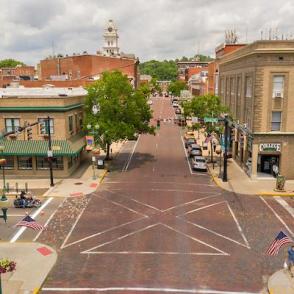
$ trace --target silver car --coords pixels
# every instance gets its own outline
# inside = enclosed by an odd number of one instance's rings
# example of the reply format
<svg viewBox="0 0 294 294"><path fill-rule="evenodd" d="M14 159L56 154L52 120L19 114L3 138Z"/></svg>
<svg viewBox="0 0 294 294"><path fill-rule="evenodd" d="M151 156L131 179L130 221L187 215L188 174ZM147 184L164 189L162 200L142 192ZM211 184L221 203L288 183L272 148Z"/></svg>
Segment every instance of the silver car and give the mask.
<svg viewBox="0 0 294 294"><path fill-rule="evenodd" d="M190 157L195 156L202 156L202 151L200 146L196 144L192 144L188 146L188 153Z"/></svg>
<svg viewBox="0 0 294 294"><path fill-rule="evenodd" d="M207 166L206 159L204 157L200 156L194 156L192 159L192 166L194 170L208 171L207 170Z"/></svg>

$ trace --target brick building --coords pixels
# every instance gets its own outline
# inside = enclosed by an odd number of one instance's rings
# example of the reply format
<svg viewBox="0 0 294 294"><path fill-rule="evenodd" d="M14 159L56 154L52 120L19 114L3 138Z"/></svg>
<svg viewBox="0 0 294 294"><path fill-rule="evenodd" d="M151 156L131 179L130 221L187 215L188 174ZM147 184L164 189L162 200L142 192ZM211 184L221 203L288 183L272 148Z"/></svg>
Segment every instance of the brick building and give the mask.
<svg viewBox="0 0 294 294"><path fill-rule="evenodd" d="M209 62L203 62L196 60L194 61L181 61L177 62L178 72L178 79L186 81L189 79L187 78L189 69L196 68L203 68L207 67Z"/></svg>
<svg viewBox="0 0 294 294"><path fill-rule="evenodd" d="M35 68L32 66L27 66L17 65L16 67L0 68L0 84L4 86L8 85L13 81L18 80L16 81L23 80L34 80L35 72Z"/></svg>
<svg viewBox="0 0 294 294"><path fill-rule="evenodd" d="M294 94L294 41L276 41L257 41L222 57L219 62L219 92L224 102L230 109L235 121L235 127L231 132L231 144L233 157L248 173L252 177L267 177L273 175L273 165L278 166L281 174L288 179L294 179L294 164L290 157L294 154L294 102L292 98Z"/></svg>
<svg viewBox="0 0 294 294"><path fill-rule="evenodd" d="M136 87L138 82L138 66L139 62L136 58L132 58L119 56L110 56L96 55L85 54L81 55L77 55L61 57L52 58L41 60L40 65L39 79L48 81L56 79L71 80L94 80L99 78L103 71L107 71L118 70L127 75L131 83Z"/></svg>
<svg viewBox="0 0 294 294"><path fill-rule="evenodd" d="M70 175L79 166L85 144L85 140L82 131L84 100L87 92L82 88L7 88L5 89L0 89L0 129L3 133L15 131L20 127L37 122L39 123L31 127L16 135L12 135L0 140L0 145L4 147L0 156L6 158L7 162L5 169L8 175L47 177L49 172L49 164L47 159L48 143L48 132L45 127L49 127L48 120L45 120L49 115L50 119L50 131L52 139L52 147L54 159L53 164L54 176L59 177L65 177Z"/></svg>

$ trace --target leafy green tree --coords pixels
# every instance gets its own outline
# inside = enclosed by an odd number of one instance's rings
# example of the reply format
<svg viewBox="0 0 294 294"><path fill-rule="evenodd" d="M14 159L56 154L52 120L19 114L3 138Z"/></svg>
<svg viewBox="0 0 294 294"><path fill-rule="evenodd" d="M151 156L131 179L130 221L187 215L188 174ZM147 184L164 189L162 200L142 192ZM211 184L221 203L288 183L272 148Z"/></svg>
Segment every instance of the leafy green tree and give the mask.
<svg viewBox="0 0 294 294"><path fill-rule="evenodd" d="M95 130L93 135L95 143L100 145L106 152L106 159L110 159L110 148L112 143L121 140L133 137L137 133L149 133L154 134L154 127L150 126L149 122L152 117L152 114L150 108L142 91L133 89L128 80L128 78L118 71L112 72L104 72L100 80L91 85L87 88L88 92L85 103L86 118L85 118L84 129L87 129L87 125L90 124ZM92 110L94 105L100 110L95 115Z"/></svg>
<svg viewBox="0 0 294 294"><path fill-rule="evenodd" d="M16 67L18 65L26 65L23 62L12 59L2 59L4 60L0 60L0 68L9 67Z"/></svg>
<svg viewBox="0 0 294 294"><path fill-rule="evenodd" d="M150 60L139 65L140 73L150 75L158 80L176 80L178 71L177 67L176 62L172 60L168 61L166 60L162 61Z"/></svg>
<svg viewBox="0 0 294 294"><path fill-rule="evenodd" d="M213 117L218 118L225 113L229 113L228 107L222 104L220 97L213 95L209 94L202 96L194 97L191 101L187 101L183 103L184 113L185 116L195 116L200 119L204 119L206 117ZM207 132L211 133L213 131L217 133L221 132L222 128L217 124L207 123L202 124L206 127Z"/></svg>
<svg viewBox="0 0 294 294"><path fill-rule="evenodd" d="M170 92L175 96L180 96L180 92L183 90L187 89L187 86L185 82L184 81L176 80L178 81L171 82L168 87L168 92Z"/></svg>

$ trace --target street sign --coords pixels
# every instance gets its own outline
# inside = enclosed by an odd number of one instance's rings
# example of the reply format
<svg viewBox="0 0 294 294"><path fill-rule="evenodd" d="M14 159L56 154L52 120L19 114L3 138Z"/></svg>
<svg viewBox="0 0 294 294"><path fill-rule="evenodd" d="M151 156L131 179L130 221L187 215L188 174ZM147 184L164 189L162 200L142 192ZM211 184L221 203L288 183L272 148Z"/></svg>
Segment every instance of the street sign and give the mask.
<svg viewBox="0 0 294 294"><path fill-rule="evenodd" d="M53 151L57 151L61 150L61 147L58 145L53 145L52 148Z"/></svg>
<svg viewBox="0 0 294 294"><path fill-rule="evenodd" d="M209 122L213 123L217 123L218 122L218 118L209 117L205 117L204 120L205 123Z"/></svg>
<svg viewBox="0 0 294 294"><path fill-rule="evenodd" d="M198 117L192 117L191 121L192 119L192 123L198 123Z"/></svg>
<svg viewBox="0 0 294 294"><path fill-rule="evenodd" d="M53 157L53 151L52 150L48 150L47 155L49 157Z"/></svg>

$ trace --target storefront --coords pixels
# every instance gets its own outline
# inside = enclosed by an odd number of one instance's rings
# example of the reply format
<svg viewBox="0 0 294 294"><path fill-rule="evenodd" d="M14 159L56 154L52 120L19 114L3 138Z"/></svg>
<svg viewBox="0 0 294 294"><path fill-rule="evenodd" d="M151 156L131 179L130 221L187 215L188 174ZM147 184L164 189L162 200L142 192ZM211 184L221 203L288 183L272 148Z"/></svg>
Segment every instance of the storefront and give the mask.
<svg viewBox="0 0 294 294"><path fill-rule="evenodd" d="M274 175L273 171L275 166L280 170L280 164L281 148L281 144L279 143L262 143L260 144L259 145L259 151L257 161L257 172L261 174L270 175Z"/></svg>

